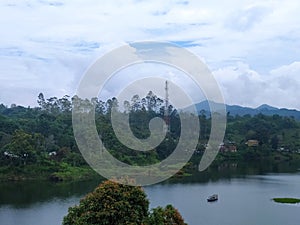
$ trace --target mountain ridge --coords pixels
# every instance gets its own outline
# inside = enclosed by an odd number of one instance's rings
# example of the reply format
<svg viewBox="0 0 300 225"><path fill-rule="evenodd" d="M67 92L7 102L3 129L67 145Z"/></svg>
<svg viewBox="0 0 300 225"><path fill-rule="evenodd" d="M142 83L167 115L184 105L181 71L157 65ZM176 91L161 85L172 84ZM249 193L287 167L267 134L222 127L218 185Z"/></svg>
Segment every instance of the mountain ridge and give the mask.
<svg viewBox="0 0 300 225"><path fill-rule="evenodd" d="M299 111L295 109L279 108L271 106L267 104L263 104L255 108L248 107L237 105L229 105L225 104L227 113L229 113L229 115L234 116L238 115L240 116L249 115L253 116L262 113L260 114L269 115L277 115L285 117L293 117L298 120L300 120L300 111ZM210 115L210 112L209 101L206 100L195 104L196 109L199 115L205 113L206 115ZM221 107L223 103L219 103L213 102L211 101L210 103L213 107L217 109ZM191 111L189 106L183 111Z"/></svg>

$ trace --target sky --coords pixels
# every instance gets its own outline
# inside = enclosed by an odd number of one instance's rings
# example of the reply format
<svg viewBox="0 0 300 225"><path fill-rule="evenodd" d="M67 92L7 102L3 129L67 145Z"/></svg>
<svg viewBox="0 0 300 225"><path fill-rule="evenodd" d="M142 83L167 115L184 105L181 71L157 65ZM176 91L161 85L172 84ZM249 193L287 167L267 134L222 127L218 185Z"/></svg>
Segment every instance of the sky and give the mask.
<svg viewBox="0 0 300 225"><path fill-rule="evenodd" d="M189 0L113 0L22 0L0 0L0 103L10 106L12 103L25 106L35 106L38 93L43 92L46 98L54 96L74 95L82 77L90 66L100 57L118 47L136 41L160 41L171 42L187 49L200 58L212 72L223 94L226 103L254 107L265 104L281 108L300 109L300 15L300 1L296 0L281 1L277 0L229 0L225 1L213 0L209 1ZM185 78L171 68L153 67L152 73L166 74L168 78L173 77L177 84L185 83ZM115 95L123 81L107 86L103 98ZM126 78L136 79L139 75L134 75ZM195 97L196 101L202 101L201 97ZM129 69L130 73L135 73L134 69ZM143 71L140 66L136 71Z"/></svg>

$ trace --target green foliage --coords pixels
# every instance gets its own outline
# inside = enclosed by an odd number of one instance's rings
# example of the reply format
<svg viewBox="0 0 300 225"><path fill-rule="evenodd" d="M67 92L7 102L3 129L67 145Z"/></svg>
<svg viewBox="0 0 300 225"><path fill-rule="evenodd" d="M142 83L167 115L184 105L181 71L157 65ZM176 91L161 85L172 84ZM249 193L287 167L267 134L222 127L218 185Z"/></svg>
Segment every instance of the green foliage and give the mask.
<svg viewBox="0 0 300 225"><path fill-rule="evenodd" d="M298 151L300 148L300 140L297 135L300 131L300 122L293 118L287 117L282 117L278 115L268 116L259 114L254 116L246 115L242 117L240 116L232 117L231 115L228 119L227 129L226 132L225 139L232 140L238 143L238 149L247 151L248 150L256 150L256 152L260 151L271 150L278 150L281 148L288 151ZM259 141L259 145L263 148L247 148L245 144L249 139L254 139Z"/></svg>
<svg viewBox="0 0 300 225"><path fill-rule="evenodd" d="M273 202L274 201L278 203L284 203L293 204L300 203L300 199L292 198L273 198Z"/></svg>
<svg viewBox="0 0 300 225"><path fill-rule="evenodd" d="M53 181L61 181L80 180L88 180L93 178L97 175L95 171L93 171L90 167L84 166L79 167L70 165L70 164L62 162L63 163L59 163L56 167L56 170L50 175L50 179Z"/></svg>
<svg viewBox="0 0 300 225"><path fill-rule="evenodd" d="M103 225L136 224L141 224L146 216L147 218L149 204L145 194L141 188L142 187L131 186L119 184L111 181L106 181L101 184L91 193L81 200L79 205L69 208L68 214L63 221L63 225Z"/></svg>
<svg viewBox="0 0 300 225"><path fill-rule="evenodd" d="M60 177L68 179L72 176L79 177L77 172L70 169L62 170L62 164L77 168L87 166L77 147L72 128L72 109L76 108L78 113L85 115L95 111L96 128L104 145L112 155L121 161L133 165L151 165L168 157L176 147L181 134L181 126L178 111L169 105L169 120L171 124L171 130L161 144L151 151L135 151L124 145L117 138L111 124L111 111L116 109L117 115L128 115L131 132L138 138L143 139L150 136L149 121L156 116L164 119L164 101L150 91L144 98L135 94L130 101L124 101L124 111L117 111L120 104L116 98L109 99L105 102L95 98L89 99L80 99L77 95L72 98L65 96L61 98L53 97L46 99L42 93L38 96L39 107L32 108L13 105L9 108L0 103L0 166L9 166L13 174L19 174L20 171L24 171L24 167L31 168L33 164L43 172L50 166L49 175L55 173ZM296 152L300 151L300 122L292 117L284 117L277 115L268 116L260 114L253 116L248 115L242 116L233 116L229 114L226 133L224 141L233 141L237 146L238 152L229 156L222 152L221 156L227 160L239 160L250 161L260 159L272 155L272 151ZM200 126L199 142L195 154L191 160L196 168L209 138L211 125L211 120L205 111L201 111L199 116ZM249 139L257 139L260 146L250 147L245 144ZM188 112L184 116L191 116ZM37 174L33 170L31 174ZM124 137L129 134L125 133Z"/></svg>
<svg viewBox="0 0 300 225"><path fill-rule="evenodd" d="M184 220L180 214L177 209L176 209L171 205L167 205L165 208L161 207L154 208L149 216L146 220L145 225L168 225L172 224L177 225L187 225L184 221Z"/></svg>
<svg viewBox="0 0 300 225"><path fill-rule="evenodd" d="M12 137L12 141L8 144L4 146L4 150L5 150L4 154L11 158L11 162L16 165L31 163L35 163L37 160L37 155L34 137L31 135L21 130L16 130L13 136Z"/></svg>
<svg viewBox="0 0 300 225"><path fill-rule="evenodd" d="M63 225L130 225L171 225L169 224L178 225L186 225L181 215L173 206L169 205L164 208L160 207L154 208L150 214L149 211L149 203L144 192L141 187L125 185L110 181L105 181L98 186L94 191L83 198L80 202L78 206L70 207L68 211L68 215L63 218ZM132 182L132 181L125 180L125 181Z"/></svg>

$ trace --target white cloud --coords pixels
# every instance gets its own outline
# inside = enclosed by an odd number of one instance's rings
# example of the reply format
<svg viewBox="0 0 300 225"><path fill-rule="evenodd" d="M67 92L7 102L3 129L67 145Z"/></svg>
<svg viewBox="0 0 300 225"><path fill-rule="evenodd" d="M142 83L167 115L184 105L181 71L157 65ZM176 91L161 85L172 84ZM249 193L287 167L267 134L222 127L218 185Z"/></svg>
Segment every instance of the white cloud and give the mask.
<svg viewBox="0 0 300 225"><path fill-rule="evenodd" d="M299 92L300 82L300 62L295 62L289 65L282 66L269 72L268 74L260 74L249 68L249 66L243 63L239 63L235 66L227 67L214 71L214 74L220 85L222 90L227 104L238 104L252 107L256 107L264 103L279 107L280 108L293 108L300 109L300 104L297 100L300 96Z"/></svg>
<svg viewBox="0 0 300 225"><path fill-rule="evenodd" d="M260 1L256 0L204 1L193 0L189 1L162 1L158 0L150 1L120 0L114 1L105 0L101 1L89 0L85 1L73 0L33 0L17 1L3 0L0 4L0 25L1 29L0 42L0 101L8 105L13 102L26 105L35 103L38 92L43 92L47 95L61 95L74 93L83 73L91 63L104 53L127 42L142 40L153 40L172 41L186 47L204 60L215 73L223 89L227 100L231 103L255 106L264 103L285 107L300 109L297 99L297 90L300 88L297 63L300 59L300 19L299 14L300 2L296 0L281 1L277 0Z"/></svg>

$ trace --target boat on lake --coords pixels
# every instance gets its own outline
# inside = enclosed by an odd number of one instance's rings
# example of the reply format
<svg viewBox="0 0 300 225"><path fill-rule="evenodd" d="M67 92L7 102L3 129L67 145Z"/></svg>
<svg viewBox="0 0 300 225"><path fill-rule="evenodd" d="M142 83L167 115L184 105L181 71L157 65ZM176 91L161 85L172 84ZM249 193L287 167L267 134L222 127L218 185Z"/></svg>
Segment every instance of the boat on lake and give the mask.
<svg viewBox="0 0 300 225"><path fill-rule="evenodd" d="M208 197L207 200L209 202L213 202L218 200L218 195L216 194L213 195Z"/></svg>

